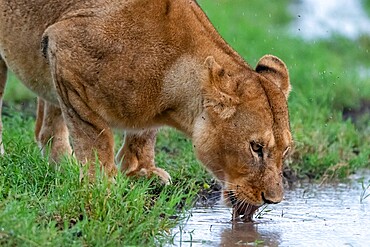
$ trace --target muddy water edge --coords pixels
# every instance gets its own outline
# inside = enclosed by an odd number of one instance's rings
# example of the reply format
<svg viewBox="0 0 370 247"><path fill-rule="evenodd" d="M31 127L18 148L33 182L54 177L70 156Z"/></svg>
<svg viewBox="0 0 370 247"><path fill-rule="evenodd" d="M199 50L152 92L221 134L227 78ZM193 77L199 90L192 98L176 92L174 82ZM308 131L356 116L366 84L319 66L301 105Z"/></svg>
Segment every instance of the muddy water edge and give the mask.
<svg viewBox="0 0 370 247"><path fill-rule="evenodd" d="M304 182L286 191L284 201L276 205L268 205L266 208L262 207L256 215L252 223L236 222L231 222L231 210L218 203L205 206L201 200L190 213L186 221L173 230L174 240L173 246L223 246L227 247L236 246L370 246L370 196L366 197L370 192L370 172L355 176L350 183L328 184L313 184Z"/></svg>

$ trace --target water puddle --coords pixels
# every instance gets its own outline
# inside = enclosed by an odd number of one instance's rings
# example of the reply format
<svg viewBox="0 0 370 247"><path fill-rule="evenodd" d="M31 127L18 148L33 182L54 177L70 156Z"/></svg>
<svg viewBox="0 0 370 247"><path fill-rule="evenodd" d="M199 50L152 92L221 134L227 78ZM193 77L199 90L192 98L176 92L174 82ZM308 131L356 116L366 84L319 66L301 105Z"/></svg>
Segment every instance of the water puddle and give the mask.
<svg viewBox="0 0 370 247"><path fill-rule="evenodd" d="M370 194L370 188L365 191L360 182L350 184L326 185L321 186L306 184L286 192L285 199L282 203L275 205L270 205L260 213L253 223L231 223L231 210L218 204L211 208L199 207L193 209L187 221L173 230L174 238L174 246L223 246L227 247L236 246L370 246L370 196L366 197L361 193ZM364 187L369 185L370 179L364 181Z"/></svg>
<svg viewBox="0 0 370 247"><path fill-rule="evenodd" d="M351 39L355 39L364 34L370 34L370 21L369 17L364 10L362 5L362 1L358 0L296 0L294 4L291 7L291 12L296 18L291 27L291 29L294 34L307 40L312 40L329 38L334 34L338 34Z"/></svg>

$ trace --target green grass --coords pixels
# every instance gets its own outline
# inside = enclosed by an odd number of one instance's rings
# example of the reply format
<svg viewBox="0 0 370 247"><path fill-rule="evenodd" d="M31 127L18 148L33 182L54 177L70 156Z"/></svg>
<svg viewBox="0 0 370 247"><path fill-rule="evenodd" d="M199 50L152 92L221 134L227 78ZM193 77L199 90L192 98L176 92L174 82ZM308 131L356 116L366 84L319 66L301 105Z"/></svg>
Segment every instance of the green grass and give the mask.
<svg viewBox="0 0 370 247"><path fill-rule="evenodd" d="M79 167L73 160L64 161L60 169L52 168L40 154L33 137L34 118L17 112L20 108L5 108L4 127L4 142L7 152L0 160L0 245L17 246L47 245L57 246L74 245L78 246L157 245L170 241L169 230L181 220L183 210L189 207L196 192L205 184L209 183L211 178L195 159L190 141L176 131L165 129L158 136L156 161L159 167L166 169L173 177L173 184L165 188L157 180L131 179L119 176L116 184L110 185L102 178L93 186L78 181ZM253 66L265 54L274 54L283 59L289 68L293 89L289 101L291 124L296 146L293 154L287 165L300 177L319 179L323 177L343 178L361 168L369 168L370 142L369 113L357 121L343 120L343 109L359 107L363 99L370 100L370 78L360 77L359 68L370 68L370 37L364 36L355 42L337 36L327 41L306 42L288 33L287 26L294 17L287 10L288 0L264 2L257 0L199 0L201 5L224 38ZM6 88L6 100L10 105L34 97L12 77ZM366 8L370 13L370 1L365 1Z"/></svg>
<svg viewBox="0 0 370 247"><path fill-rule="evenodd" d="M8 73L8 77L5 94L4 95L4 101L8 102L9 101L15 103L19 103L25 101L30 100L36 96L22 84L20 83L13 73L9 72L11 73Z"/></svg>
<svg viewBox="0 0 370 247"><path fill-rule="evenodd" d="M161 151L156 159L159 165L171 172L173 181L171 185L165 187L155 178L149 180L145 179L131 179L118 175L115 184L109 184L103 175L98 174L96 183L92 185L87 182L79 182L79 165L73 160L65 160L59 167L50 166L46 159L41 156L33 140L33 119L16 114L11 117L4 117L4 123L7 130L4 134L4 143L8 153L0 159L0 246L79 246L83 245L92 246L107 246L128 245L151 246L170 241L171 237L169 231L184 217L183 210L189 208L196 194L207 175L199 166L191 151L191 143L178 133L168 130L163 130L161 135L158 139L157 151L166 148L165 152ZM176 141L168 144L168 138Z"/></svg>
<svg viewBox="0 0 370 247"><path fill-rule="evenodd" d="M370 0L363 0L362 3L363 1L363 5L365 9L367 12L368 13L370 13Z"/></svg>

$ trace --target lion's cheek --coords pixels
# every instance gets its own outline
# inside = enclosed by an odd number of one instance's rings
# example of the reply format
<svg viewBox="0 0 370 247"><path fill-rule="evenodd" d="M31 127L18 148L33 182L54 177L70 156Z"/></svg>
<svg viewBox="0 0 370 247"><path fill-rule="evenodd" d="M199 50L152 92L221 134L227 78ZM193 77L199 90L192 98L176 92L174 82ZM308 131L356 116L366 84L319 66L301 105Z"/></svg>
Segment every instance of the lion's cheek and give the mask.
<svg viewBox="0 0 370 247"><path fill-rule="evenodd" d="M209 172L210 172L223 184L225 180L225 175L224 173L225 169L223 165L222 151L220 149L221 145L217 139L217 130L213 129L211 124L207 121L200 117L194 127L194 131L192 136L192 140L195 153L197 157Z"/></svg>
<svg viewBox="0 0 370 247"><path fill-rule="evenodd" d="M222 164L222 160L220 160L220 158L217 152L213 151L209 145L205 144L206 145L195 144L194 146L196 155L203 165L208 171L214 175L217 180L219 180L223 185L225 182L225 170Z"/></svg>
<svg viewBox="0 0 370 247"><path fill-rule="evenodd" d="M207 170L214 175L216 179L220 181L223 185L225 182L225 174L223 166L222 168L222 163L219 158L216 153L214 153L211 151L207 151L207 148L204 148L200 146L196 149L196 153L197 157L202 163Z"/></svg>

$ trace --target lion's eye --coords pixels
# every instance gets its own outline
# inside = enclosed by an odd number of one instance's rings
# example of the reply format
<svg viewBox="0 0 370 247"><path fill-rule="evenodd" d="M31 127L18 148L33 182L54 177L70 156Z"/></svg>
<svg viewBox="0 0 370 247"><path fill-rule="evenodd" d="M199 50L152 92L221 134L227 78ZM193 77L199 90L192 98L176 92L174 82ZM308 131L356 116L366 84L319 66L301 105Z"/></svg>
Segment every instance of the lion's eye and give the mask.
<svg viewBox="0 0 370 247"><path fill-rule="evenodd" d="M263 158L263 145L260 144L253 141L253 142L250 143L251 150L257 154L259 156L257 157Z"/></svg>

